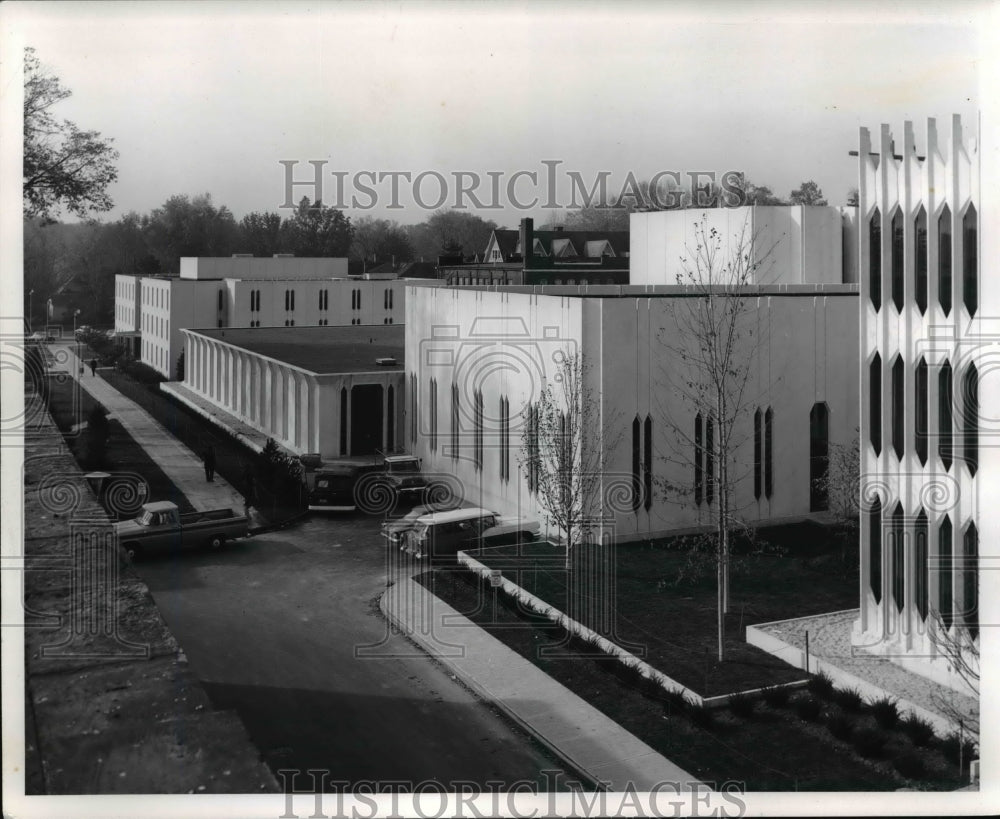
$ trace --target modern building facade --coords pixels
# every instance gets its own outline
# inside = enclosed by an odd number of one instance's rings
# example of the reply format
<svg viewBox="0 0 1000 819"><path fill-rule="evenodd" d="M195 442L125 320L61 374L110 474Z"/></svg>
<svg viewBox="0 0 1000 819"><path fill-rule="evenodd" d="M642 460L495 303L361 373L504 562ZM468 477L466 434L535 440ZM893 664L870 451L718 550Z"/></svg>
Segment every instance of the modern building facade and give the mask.
<svg viewBox="0 0 1000 819"><path fill-rule="evenodd" d="M755 264L754 283L770 285L791 284L836 284L857 282L857 209L853 207L801 206L747 206L731 208L687 209L635 213L631 215L631 283L638 285L673 285L686 278L698 245L711 238L712 231L724 239L729 251L734 241L753 248Z"/></svg>
<svg viewBox="0 0 1000 819"><path fill-rule="evenodd" d="M240 256L229 258L181 258L180 276L116 277L116 332L139 335L139 359L169 379L176 378L184 343L181 329L244 327L339 326L401 323L403 319L404 284L399 280L371 280L337 277L346 272L346 259L278 257L272 259Z"/></svg>
<svg viewBox="0 0 1000 819"><path fill-rule="evenodd" d="M598 406L602 429L588 430L586 445L601 447L613 437L616 445L601 456L600 515L621 539L637 539L685 528L712 525L719 501L713 482L712 412L696 408L682 387L688 375L677 362L697 342L686 330L687 312L697 294L685 287L549 287L418 289L408 292L406 330L407 446L431 471L454 475L471 501L494 509L546 519L539 493L521 464L522 440L531 434L531 417L543 385L559 375L558 356L578 353L584 361L586 388ZM755 287L744 292L746 338L747 366L752 368L744 411L739 419L733 461L745 467L735 476L735 508L749 522L773 521L822 511L825 503L812 491L822 480L830 446L851 444L857 424L857 285Z"/></svg>
<svg viewBox="0 0 1000 819"><path fill-rule="evenodd" d="M396 452L403 443L399 435L404 407L403 327L384 325L362 326L330 326L181 330L187 354L183 383L162 385L183 401L188 392L269 437L294 454L318 453L325 459Z"/></svg>
<svg viewBox="0 0 1000 819"><path fill-rule="evenodd" d="M906 121L899 144L886 124L873 141L867 129L860 130L859 220L862 496L860 614L851 637L855 648L885 656L911 670L968 693L968 685L955 670L950 648L970 640L969 661L978 664L979 618L980 562L984 531L996 533L997 465L981 383L998 351L996 317L1000 308L996 284L996 256L984 252L979 145L955 116L943 134L933 118L927 121L920 153L913 124Z"/></svg>

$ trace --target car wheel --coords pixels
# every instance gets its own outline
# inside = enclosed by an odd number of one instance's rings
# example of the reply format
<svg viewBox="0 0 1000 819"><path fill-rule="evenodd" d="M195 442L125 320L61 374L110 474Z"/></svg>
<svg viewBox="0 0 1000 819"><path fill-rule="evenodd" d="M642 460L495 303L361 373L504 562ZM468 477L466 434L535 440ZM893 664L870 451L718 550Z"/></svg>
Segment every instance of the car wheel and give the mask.
<svg viewBox="0 0 1000 819"><path fill-rule="evenodd" d="M217 534L210 537L209 544L212 549L219 549L224 545L225 541L225 536Z"/></svg>
<svg viewBox="0 0 1000 819"><path fill-rule="evenodd" d="M142 547L136 543L128 543L123 546L127 558L130 563L142 558Z"/></svg>

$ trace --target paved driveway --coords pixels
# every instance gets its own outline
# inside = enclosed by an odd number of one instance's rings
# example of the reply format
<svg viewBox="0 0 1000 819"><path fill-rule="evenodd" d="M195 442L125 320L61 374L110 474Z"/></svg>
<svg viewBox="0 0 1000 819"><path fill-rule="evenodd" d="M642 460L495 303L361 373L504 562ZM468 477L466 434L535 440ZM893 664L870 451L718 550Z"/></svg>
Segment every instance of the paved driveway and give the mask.
<svg viewBox="0 0 1000 819"><path fill-rule="evenodd" d="M344 517L312 517L291 530L257 536L214 553L190 553L177 560L150 560L137 565L164 617L218 707L236 707L271 769L328 769L335 780L400 780L415 784L429 779L457 788L453 783L530 780L552 789L541 773L559 766L401 636L391 634L375 603L387 580L386 551L378 534L378 519L356 515Z"/></svg>

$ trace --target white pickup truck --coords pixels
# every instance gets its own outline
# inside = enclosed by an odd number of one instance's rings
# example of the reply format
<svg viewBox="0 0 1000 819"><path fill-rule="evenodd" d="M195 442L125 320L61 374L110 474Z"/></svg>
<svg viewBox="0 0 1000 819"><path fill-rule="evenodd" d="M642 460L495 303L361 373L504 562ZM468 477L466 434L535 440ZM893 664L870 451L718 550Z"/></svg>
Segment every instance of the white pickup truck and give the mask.
<svg viewBox="0 0 1000 819"><path fill-rule="evenodd" d="M246 516L228 508L180 514L175 503L164 501L144 504L140 515L132 520L115 523L115 530L118 542L131 560L156 551L170 551L201 546L220 547L228 540L248 536L248 521Z"/></svg>

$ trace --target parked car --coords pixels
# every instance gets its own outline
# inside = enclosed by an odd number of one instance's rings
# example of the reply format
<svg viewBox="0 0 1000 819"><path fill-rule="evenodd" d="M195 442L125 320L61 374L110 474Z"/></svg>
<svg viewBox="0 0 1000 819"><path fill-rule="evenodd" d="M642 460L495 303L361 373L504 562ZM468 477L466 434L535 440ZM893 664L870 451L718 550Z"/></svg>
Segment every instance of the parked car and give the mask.
<svg viewBox="0 0 1000 819"><path fill-rule="evenodd" d="M365 512L374 512L376 507L387 507L391 509L399 498L412 501L417 494L423 494L429 485L421 472L421 459L408 455L394 455L384 457L381 462L367 463L357 460L334 461L318 467L314 472L306 473L309 487L309 509L315 511L354 511L359 505Z"/></svg>
<svg viewBox="0 0 1000 819"><path fill-rule="evenodd" d="M420 558L428 558L433 562L452 562L457 552L508 543L533 542L538 536L540 527L537 522L513 516L504 516L479 507L473 507L426 514L416 518L412 527L398 534L401 549Z"/></svg>
<svg viewBox="0 0 1000 819"><path fill-rule="evenodd" d="M115 523L115 532L119 543L131 560L153 552L167 550L171 551L204 546L219 548L228 540L248 536L248 521L246 516L228 508L180 514L175 503L162 501L144 504L138 517L132 520Z"/></svg>
<svg viewBox="0 0 1000 819"><path fill-rule="evenodd" d="M416 526L420 518L433 513L447 510L440 506L429 506L419 505L414 507L402 517L388 518L381 523L381 536L385 539L388 546L400 548L405 541L405 534ZM456 499L454 504L456 508L461 505Z"/></svg>
<svg viewBox="0 0 1000 819"><path fill-rule="evenodd" d="M347 463L343 464L332 464L315 473L312 477L311 486L308 498L308 509L312 511L354 511L356 507L355 491L358 480L367 471L365 467Z"/></svg>

